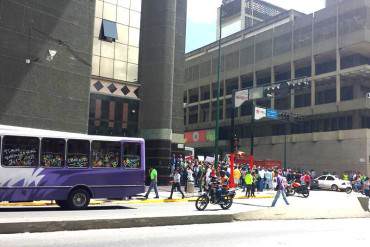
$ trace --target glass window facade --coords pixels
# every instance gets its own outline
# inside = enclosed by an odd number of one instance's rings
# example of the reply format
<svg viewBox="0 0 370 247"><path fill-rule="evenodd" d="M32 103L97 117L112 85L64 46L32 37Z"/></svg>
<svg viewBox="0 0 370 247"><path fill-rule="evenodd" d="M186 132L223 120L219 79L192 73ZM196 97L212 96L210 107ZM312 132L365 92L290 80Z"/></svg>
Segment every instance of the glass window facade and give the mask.
<svg viewBox="0 0 370 247"><path fill-rule="evenodd" d="M114 136L131 136L133 137L138 135L138 117L139 101L116 97L112 97L104 95L91 94L90 99L89 128L89 134L99 135Z"/></svg>
<svg viewBox="0 0 370 247"><path fill-rule="evenodd" d="M137 81L139 51L140 29L141 5L141 0L96 0L96 6L93 50L92 73L93 75L122 81L133 82ZM115 28L114 33L110 32L111 36L115 36L113 42L101 41L102 27L104 27L104 36L107 28L105 24L107 24Z"/></svg>

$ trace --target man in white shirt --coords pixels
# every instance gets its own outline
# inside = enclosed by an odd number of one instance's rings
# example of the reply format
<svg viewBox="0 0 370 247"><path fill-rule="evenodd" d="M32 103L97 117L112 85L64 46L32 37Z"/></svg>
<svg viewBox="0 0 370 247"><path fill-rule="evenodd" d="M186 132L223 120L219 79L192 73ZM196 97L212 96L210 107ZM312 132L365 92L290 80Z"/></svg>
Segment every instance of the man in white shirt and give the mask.
<svg viewBox="0 0 370 247"><path fill-rule="evenodd" d="M182 199L184 199L184 194L181 189L180 180L181 182L181 176L179 172L179 169L176 169L173 176L173 181L171 191L170 197L167 199L172 199L172 196L175 188L177 188L177 191L181 193L182 195Z"/></svg>

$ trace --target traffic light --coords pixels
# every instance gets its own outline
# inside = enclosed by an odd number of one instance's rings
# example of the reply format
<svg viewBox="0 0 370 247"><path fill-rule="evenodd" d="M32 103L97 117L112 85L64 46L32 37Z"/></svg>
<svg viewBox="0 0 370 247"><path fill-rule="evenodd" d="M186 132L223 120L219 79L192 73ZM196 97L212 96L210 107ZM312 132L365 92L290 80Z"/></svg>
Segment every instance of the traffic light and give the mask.
<svg viewBox="0 0 370 247"><path fill-rule="evenodd" d="M290 121L290 113L286 112L279 112L279 119L287 121Z"/></svg>

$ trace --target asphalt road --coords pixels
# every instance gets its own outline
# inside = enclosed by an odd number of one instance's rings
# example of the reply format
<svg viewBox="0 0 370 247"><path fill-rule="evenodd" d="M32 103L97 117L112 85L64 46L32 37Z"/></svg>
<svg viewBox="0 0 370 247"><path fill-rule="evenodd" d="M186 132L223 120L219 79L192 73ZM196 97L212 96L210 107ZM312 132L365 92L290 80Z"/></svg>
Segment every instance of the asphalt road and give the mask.
<svg viewBox="0 0 370 247"><path fill-rule="evenodd" d="M317 220L295 221L254 221L219 224L178 226L164 227L153 227L122 229L97 230L70 232L36 233L15 234L11 235L0 235L0 246L18 247L29 247L33 246L42 247L46 246L61 247L71 246L72 247L80 247L84 246L95 247L119 247L123 246L128 247L137 247L142 246L159 247L174 246L179 247L200 246L204 247L229 246L298 246L302 247L309 246L364 246L368 244L370 240L370 236L368 233L368 227L370 223L370 219L348 219L346 220Z"/></svg>

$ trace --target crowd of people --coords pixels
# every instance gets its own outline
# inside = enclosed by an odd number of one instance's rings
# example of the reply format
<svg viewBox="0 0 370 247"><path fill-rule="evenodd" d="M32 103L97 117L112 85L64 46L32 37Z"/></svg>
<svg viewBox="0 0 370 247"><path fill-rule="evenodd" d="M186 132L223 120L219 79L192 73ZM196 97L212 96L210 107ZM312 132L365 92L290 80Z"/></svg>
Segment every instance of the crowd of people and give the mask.
<svg viewBox="0 0 370 247"><path fill-rule="evenodd" d="M318 176L315 170L289 169L282 169L278 167L265 168L253 166L251 170L250 163L234 165L233 176L235 189L242 190L247 198L251 198L255 197L255 192L262 192L266 190L275 190L277 193L273 205L275 205L277 199L282 195L288 205L288 202L285 197L285 193L284 189L290 182L297 182L310 188L313 180ZM229 185L231 173L230 165L228 161L220 161L216 168L212 162L201 161L197 159L185 159L185 157L180 155L179 156L173 155L170 161L169 168L171 170L172 184L171 194L169 199L171 199L174 191L179 191L184 199L184 195L181 188L183 185L186 193L188 190L188 183L193 184L201 193L210 183L212 178L219 176L225 185L225 179ZM365 189L369 194L369 178L357 172L345 173L342 176L344 180L348 180L352 182L355 191L361 191ZM150 187L156 189L152 183ZM155 175L155 183L157 179Z"/></svg>
<svg viewBox="0 0 370 247"><path fill-rule="evenodd" d="M220 161L216 169L212 163L211 163L194 159L185 160L182 156L173 156L170 162L171 175L177 170L181 177L181 184L185 187L185 191L187 191L187 182L194 182L195 186L199 188L199 192L202 192L203 188L208 184L212 175L219 174L223 171L228 178L231 171L229 163L230 162ZM273 190L276 186L276 179L279 168L275 167L268 168L258 167L254 167L250 170L250 165L247 163L240 165L234 165L233 175L234 183L236 188L245 191L247 196L253 197L256 191L261 192L265 190ZM295 180L310 186L312 179L316 177L316 172L313 170L308 171L293 169L280 170L282 175L287 181L291 181Z"/></svg>

